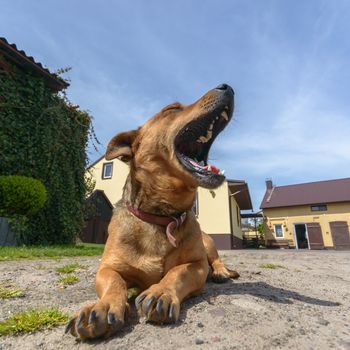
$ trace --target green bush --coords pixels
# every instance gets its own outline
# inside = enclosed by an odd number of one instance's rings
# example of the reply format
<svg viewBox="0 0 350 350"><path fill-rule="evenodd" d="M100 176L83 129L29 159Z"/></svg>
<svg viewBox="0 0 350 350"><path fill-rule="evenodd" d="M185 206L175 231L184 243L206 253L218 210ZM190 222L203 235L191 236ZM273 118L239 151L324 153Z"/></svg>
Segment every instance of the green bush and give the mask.
<svg viewBox="0 0 350 350"><path fill-rule="evenodd" d="M43 208L47 199L47 193L45 187L41 181L29 177L21 176L0 176L0 215L8 217L15 215L21 215L29 217L37 213L41 209Z"/></svg>

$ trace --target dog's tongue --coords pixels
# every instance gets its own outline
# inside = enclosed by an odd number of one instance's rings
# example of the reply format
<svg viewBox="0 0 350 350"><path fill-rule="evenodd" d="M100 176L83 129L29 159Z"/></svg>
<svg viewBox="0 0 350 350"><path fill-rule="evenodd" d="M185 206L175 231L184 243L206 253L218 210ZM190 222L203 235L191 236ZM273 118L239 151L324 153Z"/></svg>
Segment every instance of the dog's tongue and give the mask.
<svg viewBox="0 0 350 350"><path fill-rule="evenodd" d="M220 173L220 169L219 169L213 165L208 165L204 166L204 164L202 165L196 162L197 161L190 160L190 161L194 166L199 167L207 171L209 171L215 174L219 174Z"/></svg>
<svg viewBox="0 0 350 350"><path fill-rule="evenodd" d="M219 174L220 171L221 170L216 167L212 165L208 165L204 167L205 170L210 171L211 171L212 173Z"/></svg>

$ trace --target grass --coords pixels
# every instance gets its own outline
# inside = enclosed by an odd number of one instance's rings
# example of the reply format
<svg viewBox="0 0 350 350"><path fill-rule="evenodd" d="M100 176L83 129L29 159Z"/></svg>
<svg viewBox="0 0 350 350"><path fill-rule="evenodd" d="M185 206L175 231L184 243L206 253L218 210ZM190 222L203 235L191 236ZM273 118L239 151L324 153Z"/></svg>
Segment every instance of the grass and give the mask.
<svg viewBox="0 0 350 350"><path fill-rule="evenodd" d="M20 297L24 295L24 290L11 285L5 285L0 283L0 299L6 299Z"/></svg>
<svg viewBox="0 0 350 350"><path fill-rule="evenodd" d="M78 276L72 274L68 274L70 275L60 277L57 281L66 285L71 285L76 283L80 280Z"/></svg>
<svg viewBox="0 0 350 350"><path fill-rule="evenodd" d="M129 288L127 292L128 294L128 299L131 300L135 299L141 292L142 291L138 288L137 287L133 288Z"/></svg>
<svg viewBox="0 0 350 350"><path fill-rule="evenodd" d="M282 265L271 263L267 263L259 265L259 267L267 269L277 269L281 268L285 269L286 267Z"/></svg>
<svg viewBox="0 0 350 350"><path fill-rule="evenodd" d="M64 245L42 246L31 246L9 247L0 247L0 261L7 261L23 259L35 259L46 258L57 259L63 257L93 256L102 255L104 245L100 244L84 243L74 245Z"/></svg>
<svg viewBox="0 0 350 350"><path fill-rule="evenodd" d="M33 332L46 329L49 329L57 326L63 324L68 321L68 315L64 314L57 309L37 309L26 311L21 313L15 314L8 319L0 322L0 336L11 335L16 335L22 333Z"/></svg>
<svg viewBox="0 0 350 350"><path fill-rule="evenodd" d="M60 273L63 274L68 274L74 272L78 269L86 269L87 267L87 266L79 264L80 263L71 263L55 269L55 271Z"/></svg>

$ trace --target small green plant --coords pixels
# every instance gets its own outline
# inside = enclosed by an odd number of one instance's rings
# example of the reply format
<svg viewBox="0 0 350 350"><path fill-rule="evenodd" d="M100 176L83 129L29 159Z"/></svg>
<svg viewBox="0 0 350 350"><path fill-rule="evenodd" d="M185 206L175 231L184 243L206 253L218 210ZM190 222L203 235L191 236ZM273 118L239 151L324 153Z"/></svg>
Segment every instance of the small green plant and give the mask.
<svg viewBox="0 0 350 350"><path fill-rule="evenodd" d="M128 295L128 299L131 300L135 299L141 292L141 289L140 289L136 287L134 288L129 288L127 291Z"/></svg>
<svg viewBox="0 0 350 350"><path fill-rule="evenodd" d="M4 216L22 215L26 217L29 217L33 215L43 208L47 199L47 193L45 187L41 181L25 176L0 176L0 214Z"/></svg>
<svg viewBox="0 0 350 350"><path fill-rule="evenodd" d="M59 282L64 284L65 285L71 285L76 283L80 280L78 276L70 274L71 275L64 276L59 278Z"/></svg>
<svg viewBox="0 0 350 350"><path fill-rule="evenodd" d="M49 329L65 323L69 317L57 309L53 308L48 309L35 309L12 315L10 318L0 322L0 336L11 335L16 335L22 333L33 332L46 329Z"/></svg>
<svg viewBox="0 0 350 350"><path fill-rule="evenodd" d="M18 288L10 284L8 284L0 283L0 299L4 299L20 297L24 295L24 290L20 288Z"/></svg>
<svg viewBox="0 0 350 350"><path fill-rule="evenodd" d="M86 269L87 267L87 266L79 264L80 263L71 263L55 269L55 271L64 274L68 274L74 272L78 269Z"/></svg>
<svg viewBox="0 0 350 350"><path fill-rule="evenodd" d="M267 263L259 265L260 268L271 269L277 269L281 268L283 269L287 268L282 265L271 263Z"/></svg>

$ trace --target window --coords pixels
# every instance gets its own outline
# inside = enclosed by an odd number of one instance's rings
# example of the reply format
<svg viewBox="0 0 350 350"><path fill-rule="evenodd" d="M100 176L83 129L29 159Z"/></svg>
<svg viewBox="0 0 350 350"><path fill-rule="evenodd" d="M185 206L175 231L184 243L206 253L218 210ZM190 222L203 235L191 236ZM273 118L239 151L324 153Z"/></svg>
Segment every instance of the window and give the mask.
<svg viewBox="0 0 350 350"><path fill-rule="evenodd" d="M102 179L111 179L112 177L113 167L113 163L104 163L103 166L102 175Z"/></svg>
<svg viewBox="0 0 350 350"><path fill-rule="evenodd" d="M275 237L278 238L283 238L283 232L282 225L280 224L276 224L274 225Z"/></svg>
<svg viewBox="0 0 350 350"><path fill-rule="evenodd" d="M327 211L327 205L312 205L311 207L311 211Z"/></svg>

